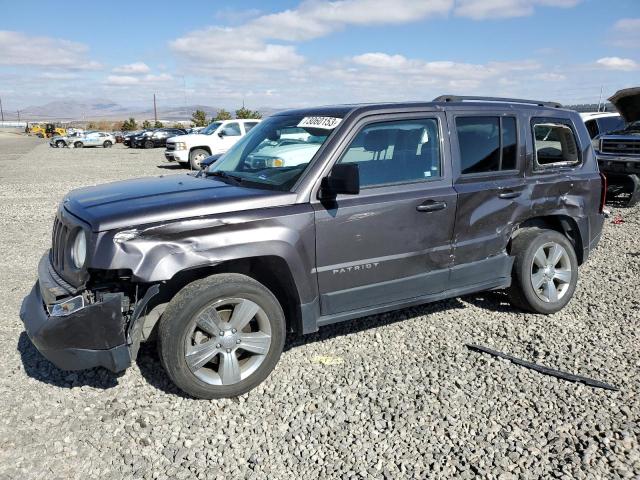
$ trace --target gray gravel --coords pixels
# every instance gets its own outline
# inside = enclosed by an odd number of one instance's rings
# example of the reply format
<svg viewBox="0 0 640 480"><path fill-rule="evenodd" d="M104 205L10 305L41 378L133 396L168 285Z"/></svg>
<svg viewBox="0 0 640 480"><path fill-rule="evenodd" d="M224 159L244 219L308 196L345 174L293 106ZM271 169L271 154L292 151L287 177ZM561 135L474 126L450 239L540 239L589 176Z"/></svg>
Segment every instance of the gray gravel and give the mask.
<svg viewBox="0 0 640 480"><path fill-rule="evenodd" d="M56 205L70 188L137 176L180 173L163 162L161 149L132 151L119 146L112 149L56 150L39 141L0 135L0 239L3 282L0 317L0 478L297 478L539 478L638 478L640 474L640 335L638 327L640 316L640 209L616 209L626 222L616 226L608 219L601 245L588 264L582 267L576 298L560 313L546 317L511 310L500 292L470 296L324 328L307 339L290 341L278 367L263 385L239 399L207 402L183 398L163 373L153 346L144 346L136 365L119 377L101 369L75 373L59 371L41 357L25 336L18 314L20 302L35 281L37 260L50 243L50 230ZM621 392L599 390L545 376L492 357L468 351L463 345L471 341L550 366L607 381L621 387Z"/></svg>

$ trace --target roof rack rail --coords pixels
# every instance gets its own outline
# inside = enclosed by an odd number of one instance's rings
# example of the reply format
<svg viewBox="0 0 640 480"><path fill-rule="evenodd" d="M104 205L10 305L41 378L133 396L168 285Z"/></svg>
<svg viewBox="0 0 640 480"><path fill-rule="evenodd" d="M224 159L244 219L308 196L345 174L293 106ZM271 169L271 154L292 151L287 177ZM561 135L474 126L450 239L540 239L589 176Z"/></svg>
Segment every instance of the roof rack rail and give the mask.
<svg viewBox="0 0 640 480"><path fill-rule="evenodd" d="M493 102L502 102L513 103L528 104L554 108L562 108L561 104L557 102L542 101L522 99L497 97L473 96L445 95L442 95L432 100L435 102L455 102L470 101Z"/></svg>

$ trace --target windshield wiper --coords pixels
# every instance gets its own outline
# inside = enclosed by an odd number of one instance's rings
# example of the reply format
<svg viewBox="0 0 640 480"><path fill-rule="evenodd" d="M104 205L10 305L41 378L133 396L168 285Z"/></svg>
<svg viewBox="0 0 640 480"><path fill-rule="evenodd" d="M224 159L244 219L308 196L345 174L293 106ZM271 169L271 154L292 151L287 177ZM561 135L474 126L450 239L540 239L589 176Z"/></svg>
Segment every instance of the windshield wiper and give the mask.
<svg viewBox="0 0 640 480"><path fill-rule="evenodd" d="M225 179L230 179L240 184L243 180L240 176L232 175L224 171L218 170L219 171L207 172L206 171L206 176L212 176Z"/></svg>

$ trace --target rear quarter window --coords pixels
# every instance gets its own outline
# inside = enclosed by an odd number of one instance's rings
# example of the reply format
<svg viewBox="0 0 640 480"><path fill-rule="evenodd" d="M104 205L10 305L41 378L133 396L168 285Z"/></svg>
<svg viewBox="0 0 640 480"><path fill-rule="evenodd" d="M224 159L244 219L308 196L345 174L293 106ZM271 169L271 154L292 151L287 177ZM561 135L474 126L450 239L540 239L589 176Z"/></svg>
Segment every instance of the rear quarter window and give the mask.
<svg viewBox="0 0 640 480"><path fill-rule="evenodd" d="M578 144L574 130L571 125L560 120L546 119L532 119L532 131L534 139L535 169L542 169L559 166L573 166L579 164L581 160Z"/></svg>

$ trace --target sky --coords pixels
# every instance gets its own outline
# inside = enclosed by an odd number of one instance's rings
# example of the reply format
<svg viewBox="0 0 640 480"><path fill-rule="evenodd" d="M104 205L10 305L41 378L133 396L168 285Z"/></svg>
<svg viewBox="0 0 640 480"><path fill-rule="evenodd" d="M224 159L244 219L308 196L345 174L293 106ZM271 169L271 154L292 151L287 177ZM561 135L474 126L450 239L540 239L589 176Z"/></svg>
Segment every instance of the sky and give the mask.
<svg viewBox="0 0 640 480"><path fill-rule="evenodd" d="M5 112L58 100L109 101L129 107L148 105L154 92L162 105L202 104L235 110L243 101L249 108L281 108L337 103L418 100L429 100L441 94L508 96L559 101L566 104L598 102L602 87L604 98L621 88L640 85L640 0L426 0L246 1L130 2L113 1L98 6L88 2L64 1L64 9L52 8L49 2L0 1L0 94Z"/></svg>

